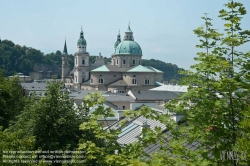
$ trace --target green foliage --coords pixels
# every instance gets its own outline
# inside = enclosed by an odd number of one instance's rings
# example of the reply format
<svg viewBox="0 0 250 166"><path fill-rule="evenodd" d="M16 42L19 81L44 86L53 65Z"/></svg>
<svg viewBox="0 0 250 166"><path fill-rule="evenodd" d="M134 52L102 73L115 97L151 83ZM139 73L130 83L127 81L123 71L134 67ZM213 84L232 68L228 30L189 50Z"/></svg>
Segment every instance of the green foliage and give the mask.
<svg viewBox="0 0 250 166"><path fill-rule="evenodd" d="M245 161L239 159L239 161L233 160L222 160L221 151L234 151L232 150L243 151L248 150L249 146L244 148L239 144L248 140L242 138L242 134L246 135L249 133L244 125L247 119L243 118L248 114L249 96L249 74L248 70L249 62L249 53L244 53L237 51L237 48L250 40L247 31L242 31L240 27L240 22L243 16L246 12L242 4L237 2L230 1L225 5L229 10L221 10L219 17L226 21L225 26L225 34L221 34L212 28L211 18L202 17L205 21L205 26L194 30L195 33L200 39L201 44L196 46L206 50L203 52L198 52L195 59L198 63L190 67L195 71L185 71L186 77L183 79L184 83L191 85L189 89L188 93L182 95L178 100L182 102L172 101L166 107L177 112L181 112L185 114L185 119L188 125L183 128L182 132L177 136L185 140L177 139L177 142L199 142L199 149L192 153L187 153L188 149L181 146L180 161L185 162L182 158L194 158L193 154L198 157L199 155L206 164L217 165L237 165L237 162L243 165Z"/></svg>
<svg viewBox="0 0 250 166"><path fill-rule="evenodd" d="M0 73L0 83L1 81L0 88L0 126L2 126L4 130L5 129L15 122L17 120L16 117L21 113L28 101L27 100L27 96L25 96L25 91L21 86L18 79L17 78L9 79L6 78L1 75L1 71Z"/></svg>
<svg viewBox="0 0 250 166"><path fill-rule="evenodd" d="M46 96L41 98L34 109L35 113L34 128L33 134L36 138L35 147L44 150L56 150L63 149L61 150L69 149L73 149L76 145L78 133L78 128L79 122L73 106L73 99L70 99L66 92L60 92L62 84L54 81L48 83L47 87Z"/></svg>
<svg viewBox="0 0 250 166"><path fill-rule="evenodd" d="M184 71L184 69L178 67L177 65L169 63L166 63L162 61L153 59L148 60L144 59L143 59L141 64L145 66L151 66L155 68L164 72L163 79L167 81L176 80L173 82L178 82L178 80L180 80L183 76L178 73L180 71Z"/></svg>
<svg viewBox="0 0 250 166"><path fill-rule="evenodd" d="M112 113L110 108L104 109L103 105L105 98L99 93L92 93L83 99L83 109L88 110L95 105L98 105L98 108L91 114L86 119L80 126L80 130L86 132L90 132L91 137L87 136L83 136L79 144L79 150L86 152L84 160L84 165L118 166L137 165L155 165L149 160L145 159L149 157L144 152L144 148L152 143L156 143L156 139L161 138L162 129L158 127L153 130L145 127L142 131L141 136L139 136L139 141L131 144L126 144L122 145L117 142L118 135L121 133L121 129L103 129L102 124L98 123L97 119L101 117L109 117ZM125 117L120 123L121 128L125 126L128 122L130 120L140 115L142 115L149 119L157 119L163 123L169 122L169 115L160 115L156 112L152 110L148 107L144 107L137 111L128 111L125 113ZM171 123L167 126L170 127Z"/></svg>
<svg viewBox="0 0 250 166"><path fill-rule="evenodd" d="M26 163L20 164L22 163L4 163L3 165L3 159L8 160L2 155L6 155L9 154L5 151L24 151L33 149L34 147L35 138L33 136L27 137L25 139L22 137L23 133L22 134L23 130L19 129L15 132L11 132L7 130L2 130L2 127L0 127L0 165L10 166L14 165L19 166L34 165L32 164ZM16 154L16 158L20 158L19 159L22 157L22 154L17 154ZM33 156L30 156L30 160L31 158ZM28 158L25 159L28 160ZM13 160L15 159L10 159ZM17 156L18 155L18 157Z"/></svg>
<svg viewBox="0 0 250 166"><path fill-rule="evenodd" d="M16 73L21 72L27 75L33 70L35 64L45 64L53 66L54 65L60 67L62 63L61 61L62 55L61 51L56 51L54 54L53 52L45 55L40 51L33 48L28 47L24 46L16 45L12 42L7 40L5 40L0 43L0 67L3 71L3 75L7 76L12 75ZM170 81L172 79L177 80L174 82L178 82L182 76L177 72L184 69L178 67L178 66L170 63L166 63L159 60L151 59L149 60L142 60L142 65L151 66L164 72L164 80ZM74 56L70 54L68 57L70 68L74 68ZM91 55L90 58L90 64L95 63L96 56ZM104 57L105 64L111 62L111 58ZM60 71L58 74L61 75Z"/></svg>

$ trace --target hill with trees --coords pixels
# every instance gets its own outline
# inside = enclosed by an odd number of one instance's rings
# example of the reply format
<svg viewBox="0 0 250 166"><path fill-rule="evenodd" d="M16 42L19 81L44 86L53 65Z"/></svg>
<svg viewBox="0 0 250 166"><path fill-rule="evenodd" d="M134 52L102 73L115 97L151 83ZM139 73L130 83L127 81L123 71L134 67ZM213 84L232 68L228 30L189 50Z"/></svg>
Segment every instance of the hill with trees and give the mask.
<svg viewBox="0 0 250 166"><path fill-rule="evenodd" d="M20 72L26 75L30 72L34 71L35 65L39 65L44 64L50 67L53 71L55 73L60 77L61 73L61 62L62 52L58 51L47 54L45 54L39 50L30 47L22 46L15 44L11 41L7 40L0 41L0 68L4 76L8 76L13 75ZM152 59L148 60L144 59L142 61L142 65L147 66L151 66L164 72L164 80L169 81L176 81L180 80L181 76L178 72L180 70L185 70L176 66L178 65L163 62L163 61ZM70 68L73 68L74 64L74 56L70 53L69 60ZM90 58L90 63L94 63L96 56L91 55ZM106 63L111 62L111 58L104 57Z"/></svg>

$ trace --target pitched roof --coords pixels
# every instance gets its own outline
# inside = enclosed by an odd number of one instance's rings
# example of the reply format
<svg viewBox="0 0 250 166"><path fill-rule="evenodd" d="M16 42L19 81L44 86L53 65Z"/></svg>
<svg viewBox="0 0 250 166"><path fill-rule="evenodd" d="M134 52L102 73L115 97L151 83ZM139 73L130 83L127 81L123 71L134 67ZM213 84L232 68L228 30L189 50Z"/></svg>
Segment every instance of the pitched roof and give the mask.
<svg viewBox="0 0 250 166"><path fill-rule="evenodd" d="M141 65L139 65L127 71L128 72L156 72L148 68Z"/></svg>
<svg viewBox="0 0 250 166"><path fill-rule="evenodd" d="M118 80L108 85L111 86L127 86L128 85L125 81L120 79L121 80Z"/></svg>
<svg viewBox="0 0 250 166"><path fill-rule="evenodd" d="M177 92L186 92L188 91L188 87L190 86L173 85L164 85L160 86L149 90L158 91L162 91Z"/></svg>
<svg viewBox="0 0 250 166"><path fill-rule="evenodd" d="M132 143L136 141L138 141L139 137L141 133L143 123L147 122L147 126L148 124L150 128L153 131L156 126L162 128L162 131L166 129L165 125L156 120L148 119L143 116L139 116L135 118L130 120L126 125L126 126L122 128L121 132L118 136L117 142L120 144L128 144ZM120 127L119 122L117 122L115 123L108 128L110 129L119 129Z"/></svg>
<svg viewBox="0 0 250 166"><path fill-rule="evenodd" d="M163 134L165 138L164 140L162 139L164 142L163 144L158 141L157 143L151 144L147 147L144 149L144 153L145 152L150 155L161 150L162 147L169 147L169 142L173 139L173 135L172 135L171 131L167 130L163 132ZM197 146L201 145L197 142L195 142L189 143L186 142L183 144L187 149L192 150L196 150L200 147ZM169 153L168 155L174 155ZM211 156L210 154L209 156Z"/></svg>
<svg viewBox="0 0 250 166"><path fill-rule="evenodd" d="M92 72L106 72L111 71L105 66L107 65L103 65L91 71Z"/></svg>
<svg viewBox="0 0 250 166"><path fill-rule="evenodd" d="M157 69L152 67L153 66L148 66L146 67L158 73L163 73L163 72Z"/></svg>
<svg viewBox="0 0 250 166"><path fill-rule="evenodd" d="M163 73L163 72L150 66L144 66L140 65L129 67L122 67L122 68L115 65L106 64L108 65L104 65L97 68L93 70L90 71L93 72L146 72Z"/></svg>

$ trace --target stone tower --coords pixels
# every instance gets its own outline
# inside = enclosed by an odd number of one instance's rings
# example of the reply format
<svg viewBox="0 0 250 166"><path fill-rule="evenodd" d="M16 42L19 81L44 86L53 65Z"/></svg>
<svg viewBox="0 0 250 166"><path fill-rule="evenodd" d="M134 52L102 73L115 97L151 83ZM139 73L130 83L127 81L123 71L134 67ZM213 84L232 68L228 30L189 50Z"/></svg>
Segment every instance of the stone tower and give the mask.
<svg viewBox="0 0 250 166"><path fill-rule="evenodd" d="M70 71L68 60L68 55L67 50L66 39L65 41L63 53L62 60L62 80L65 84L66 82L66 76Z"/></svg>
<svg viewBox="0 0 250 166"><path fill-rule="evenodd" d="M90 65L89 62L89 53L85 50L87 50L87 44L85 38L84 40L84 35L81 27L80 37L77 43L77 51L74 56L74 82L75 84L79 84L84 82L88 80L89 80Z"/></svg>

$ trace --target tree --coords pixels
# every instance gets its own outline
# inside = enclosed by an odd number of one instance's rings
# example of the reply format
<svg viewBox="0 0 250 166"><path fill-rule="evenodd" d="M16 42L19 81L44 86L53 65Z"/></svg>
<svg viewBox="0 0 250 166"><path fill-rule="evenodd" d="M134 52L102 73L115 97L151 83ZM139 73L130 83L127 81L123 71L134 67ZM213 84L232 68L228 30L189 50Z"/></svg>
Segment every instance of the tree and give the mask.
<svg viewBox="0 0 250 166"><path fill-rule="evenodd" d="M2 126L4 130L5 129L14 124L17 119L17 116L21 113L28 102L27 97L25 94L25 91L20 84L18 78L8 79L2 76L1 71L0 73L0 83L1 81L0 88L0 126Z"/></svg>
<svg viewBox="0 0 250 166"><path fill-rule="evenodd" d="M73 99L70 99L67 92L61 92L62 84L57 82L54 80L48 83L47 87L46 96L40 99L37 104L34 108L35 114L33 134L36 137L35 146L36 149L40 148L43 150L73 150L76 146L78 142L79 132L78 127L81 122L78 120L76 112L73 106L74 104Z"/></svg>
<svg viewBox="0 0 250 166"><path fill-rule="evenodd" d="M189 71L185 72L186 76L182 82L191 85L187 93L180 97L181 102L173 101L166 107L177 112L181 112L185 114L185 120L189 126L182 126L179 134L179 138L185 136L185 139L177 139L178 141L195 142L199 142L200 146L195 155L188 153L188 149L182 148L184 152L180 155L186 160L182 160L183 164L187 160L192 160L194 156L200 157L212 165L236 165L245 161L241 160L238 161L234 158L223 159L222 152L231 152L236 149L237 141L246 132L239 127L240 123L243 119L245 111L249 112L249 74L248 70L249 66L249 59L250 53L242 53L236 49L249 41L249 31L243 31L240 27L240 23L242 16L246 14L246 10L242 4L234 1L230 1L225 5L227 10L224 9L220 11L219 17L226 21L225 26L225 34L221 34L212 28L211 18L203 17L205 21L205 26L194 30L195 34L200 38L201 43L197 47L206 50L198 53L195 59L198 63L190 67L196 72ZM237 150L244 150L239 148Z"/></svg>

